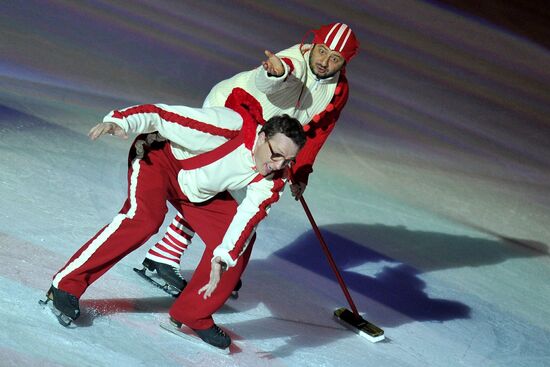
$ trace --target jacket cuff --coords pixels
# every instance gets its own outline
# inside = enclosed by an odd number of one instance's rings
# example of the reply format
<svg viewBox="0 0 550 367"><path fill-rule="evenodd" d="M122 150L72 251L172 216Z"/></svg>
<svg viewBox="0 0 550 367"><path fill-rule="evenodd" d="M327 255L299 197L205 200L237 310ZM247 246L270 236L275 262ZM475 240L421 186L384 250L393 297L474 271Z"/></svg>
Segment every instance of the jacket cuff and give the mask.
<svg viewBox="0 0 550 367"><path fill-rule="evenodd" d="M120 127L127 133L129 132L129 127L128 123L125 118L116 117L116 111L114 111L106 115L103 119L103 123L113 123L119 126Z"/></svg>
<svg viewBox="0 0 550 367"><path fill-rule="evenodd" d="M227 249L222 248L219 246L214 250L213 255L211 262L215 257L219 256L223 262L227 264L228 269L235 266L237 263L237 261L232 259Z"/></svg>

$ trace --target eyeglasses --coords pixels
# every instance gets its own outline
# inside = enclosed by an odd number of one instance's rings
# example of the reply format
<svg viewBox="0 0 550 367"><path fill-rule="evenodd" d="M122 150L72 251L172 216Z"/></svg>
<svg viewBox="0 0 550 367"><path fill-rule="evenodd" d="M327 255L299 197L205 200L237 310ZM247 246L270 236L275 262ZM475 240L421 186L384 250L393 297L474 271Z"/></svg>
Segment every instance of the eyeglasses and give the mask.
<svg viewBox="0 0 550 367"><path fill-rule="evenodd" d="M295 163L296 162L295 158L288 159L283 156L282 154L274 152L269 140L267 138L267 143L270 150L271 155L270 159L273 161L278 162L283 162L282 167L290 166L290 165Z"/></svg>

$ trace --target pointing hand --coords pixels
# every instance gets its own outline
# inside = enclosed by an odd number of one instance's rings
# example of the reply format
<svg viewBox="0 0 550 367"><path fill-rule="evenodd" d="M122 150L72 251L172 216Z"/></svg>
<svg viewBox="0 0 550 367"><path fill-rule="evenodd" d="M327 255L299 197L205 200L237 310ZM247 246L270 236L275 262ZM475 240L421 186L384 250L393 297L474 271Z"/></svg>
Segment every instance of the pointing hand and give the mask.
<svg viewBox="0 0 550 367"><path fill-rule="evenodd" d="M263 61L262 64L263 68L271 75L274 76L279 77L283 75L285 71L283 64L279 57L278 57L269 50L265 50L264 52L268 60Z"/></svg>

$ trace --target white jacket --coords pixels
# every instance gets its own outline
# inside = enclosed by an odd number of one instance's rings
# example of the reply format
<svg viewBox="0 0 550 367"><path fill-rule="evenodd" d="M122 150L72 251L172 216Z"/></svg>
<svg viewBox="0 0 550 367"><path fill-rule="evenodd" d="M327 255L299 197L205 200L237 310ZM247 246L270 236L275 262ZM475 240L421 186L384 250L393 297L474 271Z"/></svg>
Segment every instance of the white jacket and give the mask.
<svg viewBox="0 0 550 367"><path fill-rule="evenodd" d="M215 149L236 136L243 130L248 130L249 134L242 134L242 142L226 155L211 163L192 169L181 169L178 174L178 182L182 191L191 202L197 203L206 201L221 192L246 188L246 196L240 204L234 217L221 243L214 251L214 256L220 256L229 267L234 266L238 258L244 251L257 225L267 214L272 203L277 202L284 185L283 178L267 179L258 173L252 153L257 140L257 133L260 128L249 116L244 116L230 109L222 107L204 108L200 109L181 106L169 106L161 104L154 105L141 105L113 111L106 116L103 121L115 123L127 132L144 133L156 131L169 140L174 157L179 160L184 160Z"/></svg>

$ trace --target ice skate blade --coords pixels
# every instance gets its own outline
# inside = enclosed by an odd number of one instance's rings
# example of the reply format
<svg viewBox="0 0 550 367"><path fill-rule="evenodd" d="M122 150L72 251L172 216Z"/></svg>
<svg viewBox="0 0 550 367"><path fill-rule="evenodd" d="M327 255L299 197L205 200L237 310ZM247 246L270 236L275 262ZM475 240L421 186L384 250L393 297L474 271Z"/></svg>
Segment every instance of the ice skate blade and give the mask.
<svg viewBox="0 0 550 367"><path fill-rule="evenodd" d="M57 319L59 323L63 326L67 328L76 328L76 327L73 323L73 319L64 314L56 308L55 307L52 300L48 298L45 299L47 300L39 300L39 304L45 307L48 307L52 313Z"/></svg>
<svg viewBox="0 0 550 367"><path fill-rule="evenodd" d="M375 343L384 340L385 338L383 329L382 329L359 316L356 315L352 312L345 308L340 308L334 311L334 319L338 322L356 333L360 336L364 338L373 343Z"/></svg>
<svg viewBox="0 0 550 367"><path fill-rule="evenodd" d="M191 329L187 332L170 322L161 322L160 327L179 337L188 341L199 347L207 350L212 351L225 356L230 356L231 352L229 347L224 349L216 347L205 342L197 336L193 335Z"/></svg>
<svg viewBox="0 0 550 367"><path fill-rule="evenodd" d="M181 292L177 290L165 283L164 285L158 282L151 276L147 274L148 269L144 267L141 269L133 268L133 269L138 275L151 284L158 288L162 290L166 293L175 298L177 298ZM153 275L155 273L149 272Z"/></svg>

